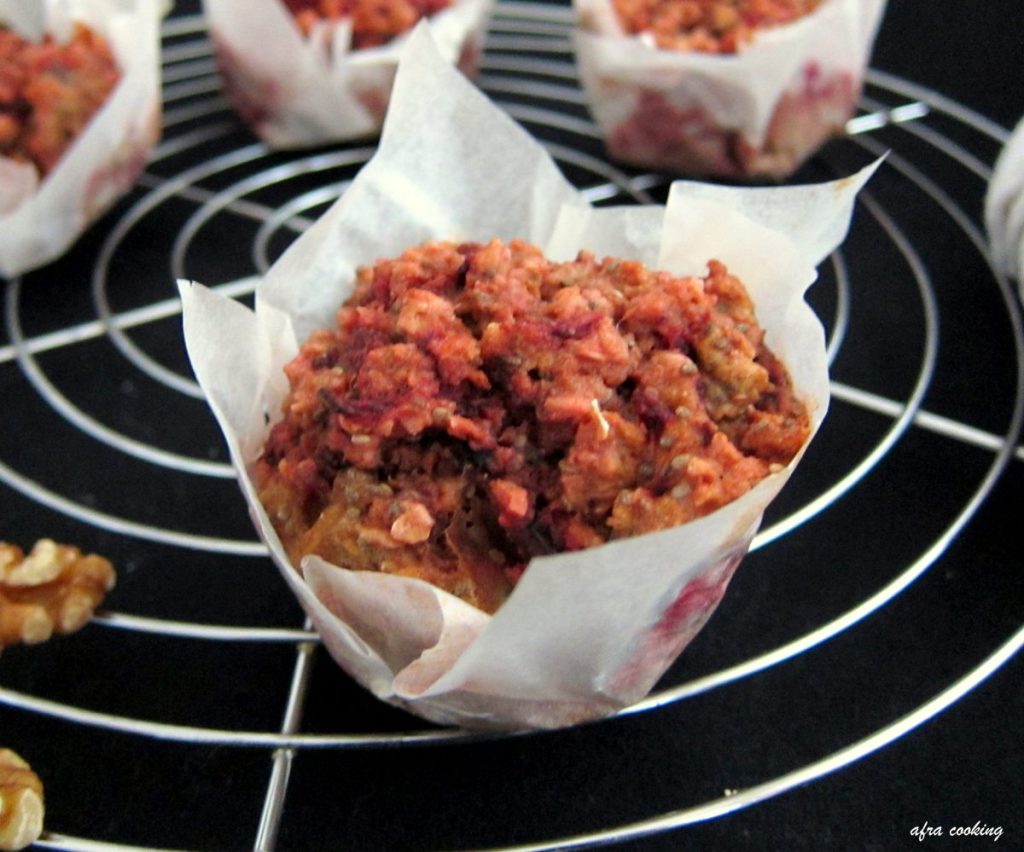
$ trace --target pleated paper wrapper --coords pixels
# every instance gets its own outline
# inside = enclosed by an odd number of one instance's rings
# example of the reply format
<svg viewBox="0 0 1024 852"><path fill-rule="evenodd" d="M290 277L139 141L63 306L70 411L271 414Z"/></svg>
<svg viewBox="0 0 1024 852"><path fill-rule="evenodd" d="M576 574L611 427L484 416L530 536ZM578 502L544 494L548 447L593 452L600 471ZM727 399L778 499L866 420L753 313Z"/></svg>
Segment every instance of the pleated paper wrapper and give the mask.
<svg viewBox="0 0 1024 852"><path fill-rule="evenodd" d="M846 234L857 191L871 170L834 183L787 189L727 189L680 182L672 187L667 205L592 208L567 181L541 146L439 57L427 30L418 28L405 52L378 152L333 207L291 246L257 285L255 312L197 283L180 281L187 348L198 379L221 426L255 523L288 582L339 665L382 699L435 722L485 728L551 727L606 716L642 698L712 614L758 526L764 509L790 476L797 460L724 508L683 526L577 552L534 558L509 599L493 617L417 579L337 568L314 556L292 566L259 500L250 472L288 388L282 369L311 330L333 326L336 310L351 293L356 269L430 239L477 241L523 238L540 246L551 260L570 260L583 248L683 274L703 275L709 258L719 258L748 285L771 348L784 360L817 429L829 405L824 330L802 297L819 263Z"/></svg>
<svg viewBox="0 0 1024 852"><path fill-rule="evenodd" d="M97 218L134 185L160 135L160 23L167 5L159 0L0 0L0 20L29 40L37 43L46 32L63 41L70 36L74 21L81 21L104 36L110 44L121 75L116 87L50 173L41 182L34 166L0 156L0 274L9 278L45 264L62 255Z"/></svg>
<svg viewBox="0 0 1024 852"><path fill-rule="evenodd" d="M825 0L812 14L791 23L757 31L751 44L731 55L659 49L649 34L625 35L609 0L573 0L579 23L573 34L577 63L592 115L599 126L610 154L622 162L689 175L734 178L784 178L790 175L830 137L842 133L846 122L854 113L885 0Z"/></svg>
<svg viewBox="0 0 1024 852"><path fill-rule="evenodd" d="M992 176L985 195L984 218L993 259L998 270L1018 282L1020 297L1024 301L1024 118L1017 124L996 160Z"/></svg>
<svg viewBox="0 0 1024 852"><path fill-rule="evenodd" d="M403 34L384 46L351 50L351 23L349 19L317 24L308 37L304 37L282 0L204 0L204 8L225 93L246 124L269 146L278 149L306 147L373 136L380 131L401 49L409 36ZM477 69L494 0L454 0L450 6L426 19L445 59L470 75Z"/></svg>

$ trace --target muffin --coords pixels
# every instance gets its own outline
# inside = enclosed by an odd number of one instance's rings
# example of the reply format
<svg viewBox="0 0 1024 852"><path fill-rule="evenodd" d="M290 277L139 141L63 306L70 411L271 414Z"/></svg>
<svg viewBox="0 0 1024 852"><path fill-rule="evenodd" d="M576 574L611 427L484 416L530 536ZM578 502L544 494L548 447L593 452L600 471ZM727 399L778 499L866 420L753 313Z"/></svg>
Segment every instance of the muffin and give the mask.
<svg viewBox="0 0 1024 852"><path fill-rule="evenodd" d="M110 45L104 37L81 22L75 23L70 40L60 43L47 33L39 44L26 40L16 32L0 24L0 155L21 163L32 163L40 180L46 177L109 96L120 76Z"/></svg>
<svg viewBox="0 0 1024 852"><path fill-rule="evenodd" d="M46 263L62 254L90 224L134 184L160 134L159 34L160 12L156 4L137 0L120 4L115 14L103 0L80 0L64 3L23 0L4 6L6 20L0 21L0 275L15 275Z"/></svg>
<svg viewBox="0 0 1024 852"><path fill-rule="evenodd" d="M581 81L611 157L632 165L693 175L737 179L784 179L833 136L843 133L846 122L854 113L884 0L575 0L580 26L573 34Z"/></svg>
<svg viewBox="0 0 1024 852"><path fill-rule="evenodd" d="M251 513L278 566L338 664L378 697L432 721L486 728L552 727L607 715L645 695L713 613L757 529L763 512L795 468L828 410L828 375L823 329L802 297L821 259L843 238L857 192L871 170L829 185L751 190L676 183L665 206L592 207L564 177L542 147L440 57L424 29L414 34L403 55L381 145L341 198L276 261L257 287L255 311L194 283L180 281L186 342L192 366L223 431Z"/></svg>
<svg viewBox="0 0 1024 852"><path fill-rule="evenodd" d="M431 28L446 59L468 75L476 72L492 0L203 0L225 94L248 126L272 148L293 148L368 137L379 132L388 103L400 47L411 30L421 21Z"/></svg>

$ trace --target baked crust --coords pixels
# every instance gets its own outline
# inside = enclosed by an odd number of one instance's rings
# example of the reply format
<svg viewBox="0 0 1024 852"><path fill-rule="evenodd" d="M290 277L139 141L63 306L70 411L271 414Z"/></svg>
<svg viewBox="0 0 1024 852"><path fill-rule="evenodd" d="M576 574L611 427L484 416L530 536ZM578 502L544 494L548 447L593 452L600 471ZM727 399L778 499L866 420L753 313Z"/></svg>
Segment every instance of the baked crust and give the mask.
<svg viewBox="0 0 1024 852"><path fill-rule="evenodd" d="M765 346L749 295L722 263L711 261L705 277L681 277L648 269L639 262L581 254L572 262L550 263L532 244L494 240L487 244L428 243L359 271L355 295L339 310L337 329L316 331L285 369L291 385L281 419L273 428L254 472L262 501L293 562L313 552L343 567L420 577L491 613L502 603L534 556L595 546L603 542L683 524L729 503L793 458L809 437L809 418L784 368Z"/></svg>

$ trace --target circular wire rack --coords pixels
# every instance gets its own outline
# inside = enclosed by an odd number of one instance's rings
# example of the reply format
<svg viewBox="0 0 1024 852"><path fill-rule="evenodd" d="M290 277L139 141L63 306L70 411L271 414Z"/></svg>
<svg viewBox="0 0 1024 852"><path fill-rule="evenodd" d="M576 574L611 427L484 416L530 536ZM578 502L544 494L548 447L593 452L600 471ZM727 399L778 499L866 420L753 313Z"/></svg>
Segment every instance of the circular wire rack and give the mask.
<svg viewBox="0 0 1024 852"><path fill-rule="evenodd" d="M887 155L859 202L849 240L823 266L810 298L827 329L833 403L825 427L766 521L717 616L646 700L605 721L562 732L496 736L433 728L363 694L326 657L252 531L223 446L183 352L175 279L196 279L245 302L261 272L326 209L374 152L371 144L280 154L255 143L223 100L203 19L185 15L164 23L164 138L133 193L57 265L6 283L0 366L9 425L0 441L0 476L10 524L81 542L111 556L120 569L119 587L88 631L35 648L9 649L0 660L0 719L12 731L43 728L53 745L31 761L42 771L88 759L91 793L56 770L48 786L48 828L41 849L295 847L341 830L354 848L406 845L385 827L409 809L437 814L418 830L431 848L580 848L672 833L731 814L837 772L895 741L961 699L1020 651L1024 633L1012 613L987 617L1000 590L963 579L958 541L1011 465L1020 463L1024 340L1017 297L990 261L979 220L980 200L1007 131L958 103L899 78L872 70L848 137L829 146L797 175L798 181L831 179ZM491 24L479 85L544 144L572 182L595 204L663 202L672 178L609 162L577 81L569 42L570 10L533 3L501 3ZM546 785L591 783L577 773L595 770L607 777L572 814L552 814L544 837L519 829L503 801L507 789L488 782L474 761L513 784L524 808L547 798ZM667 729L682 740L712 730L694 751L702 771L688 773L681 754L678 784L622 802L611 825L604 805L651 760L661 760ZM964 278L969 279L971 313L988 329L983 347L964 318ZM820 731L787 719L827 716ZM100 800L118 802L118 816L101 813ZM394 779L407 771L433 779L425 783ZM434 766L459 768L442 783Z"/></svg>

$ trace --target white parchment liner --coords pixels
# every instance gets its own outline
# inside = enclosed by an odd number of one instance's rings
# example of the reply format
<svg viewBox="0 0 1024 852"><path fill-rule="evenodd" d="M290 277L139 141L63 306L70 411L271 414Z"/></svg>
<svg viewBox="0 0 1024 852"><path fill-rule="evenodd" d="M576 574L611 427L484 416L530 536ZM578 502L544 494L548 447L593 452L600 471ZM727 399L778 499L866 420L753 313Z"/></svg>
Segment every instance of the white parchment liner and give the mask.
<svg viewBox="0 0 1024 852"><path fill-rule="evenodd" d="M160 134L160 22L166 9L162 0L0 0L0 20L31 41L38 42L46 32L63 42L71 33L74 21L81 21L103 35L111 45L121 76L118 84L51 172L40 184L35 167L0 156L0 275L13 276L49 262L64 253L82 232L134 184Z"/></svg>
<svg viewBox="0 0 1024 852"><path fill-rule="evenodd" d="M402 36L383 46L350 51L351 25L347 20L319 25L307 39L281 0L204 0L204 7L227 94L250 127L271 147L286 148L317 145L369 136L380 130L399 56L408 36ZM447 61L475 68L494 0L453 0L452 5L427 19L439 49Z"/></svg>
<svg viewBox="0 0 1024 852"><path fill-rule="evenodd" d="M984 217L994 262L1002 272L1018 281L1022 300L1024 300L1024 118L1016 126L996 161L991 179L985 196Z"/></svg>
<svg viewBox="0 0 1024 852"><path fill-rule="evenodd" d="M180 282L187 348L197 376L222 427L255 521L292 588L340 665L381 698L435 721L473 726L556 726L607 714L642 697L710 615L759 523L763 509L786 481L796 463L765 480L737 501L691 524L574 553L534 559L507 603L492 617L421 581L378 573L340 570L313 556L292 567L258 499L249 473L288 387L281 369L311 329L334 326L335 311L352 291L355 269L429 239L476 240L524 238L540 246L551 259L572 259L581 247L686 274L705 274L708 258L720 258L748 284L771 347L785 360L817 429L829 403L823 328L801 297L815 277L815 266L845 235L856 193L872 169L830 184L782 189L727 189L680 182L672 187L668 205L592 209L566 181L539 144L436 55L427 30L417 28L404 55L379 150L336 204L286 252L258 285L255 312L198 284Z"/></svg>
<svg viewBox="0 0 1024 852"><path fill-rule="evenodd" d="M573 0L580 26L573 35L581 81L588 95L591 111L606 138L635 114L639 97L646 92L658 93L675 110L689 115L681 121L702 123L706 116L721 134L737 133L756 150L771 142L781 150L766 153L738 172L783 177L801 163L816 148L854 109L886 0L826 0L815 12L792 23L759 31L753 42L736 55L721 55L658 49L650 35L625 35L608 0ZM729 143L704 128L705 141L695 147L696 157L707 156L698 168L704 174L737 174L737 167L719 162L719 156L730 157ZM815 85L830 86L841 80L848 88L848 97L839 99L840 115L829 108L818 114L808 93ZM792 94L788 113L778 119L791 125L770 127L777 105L787 92ZM677 156L666 153L663 166L671 169Z"/></svg>

